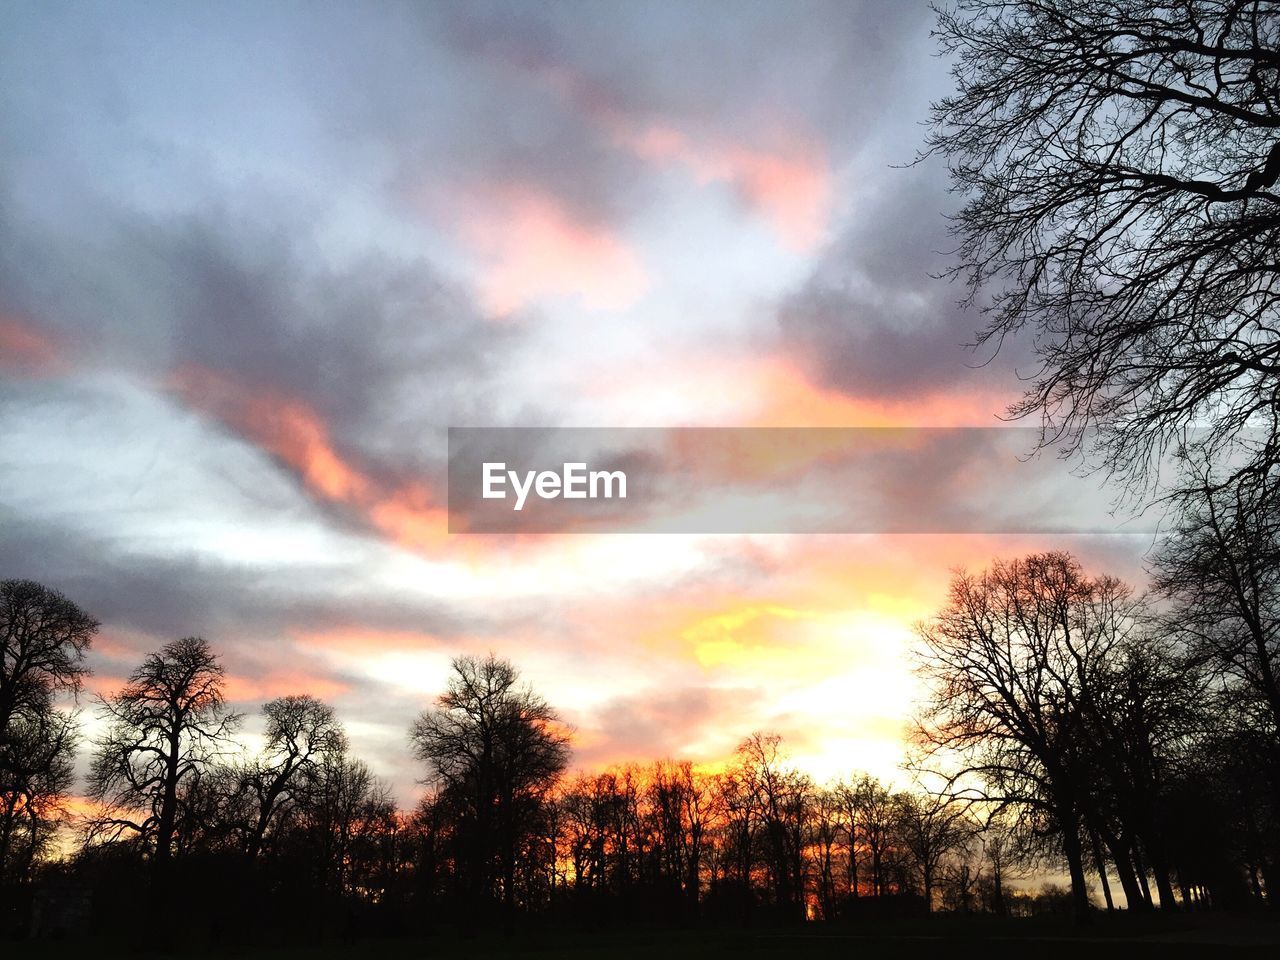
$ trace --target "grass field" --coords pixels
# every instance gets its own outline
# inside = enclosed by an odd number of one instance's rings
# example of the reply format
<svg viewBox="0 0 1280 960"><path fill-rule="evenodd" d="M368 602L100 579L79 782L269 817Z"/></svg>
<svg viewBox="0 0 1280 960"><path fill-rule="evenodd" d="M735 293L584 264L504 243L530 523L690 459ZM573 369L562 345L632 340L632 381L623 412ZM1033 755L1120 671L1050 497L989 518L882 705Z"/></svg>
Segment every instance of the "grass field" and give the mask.
<svg viewBox="0 0 1280 960"><path fill-rule="evenodd" d="M18 950L4 954L37 960L69 957L194 958L236 957L245 960L428 960L439 958L554 960L585 960L596 957L629 960L696 960L737 957L828 960L918 956L954 958L1018 956L1035 960L1046 957L1083 957L1094 960L1112 957L1214 957L1228 955L1280 956L1280 921L1206 916L1173 918L1103 918L1085 929L1055 920L988 922L943 917L886 925L838 927L815 924L793 929L675 930L636 929L589 932L544 929L520 934L314 942L303 939L266 946L187 944L174 948L142 940L132 943L91 939L53 943L10 944Z"/></svg>

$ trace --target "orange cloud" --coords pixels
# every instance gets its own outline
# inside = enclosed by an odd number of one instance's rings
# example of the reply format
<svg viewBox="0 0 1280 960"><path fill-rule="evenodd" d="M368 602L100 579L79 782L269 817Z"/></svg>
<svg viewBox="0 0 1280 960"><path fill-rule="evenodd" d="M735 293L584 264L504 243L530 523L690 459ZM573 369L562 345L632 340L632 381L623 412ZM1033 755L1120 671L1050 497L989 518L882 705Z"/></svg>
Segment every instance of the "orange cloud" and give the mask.
<svg viewBox="0 0 1280 960"><path fill-rule="evenodd" d="M785 244L800 253L811 251L824 238L830 213L831 189L829 165L823 150L816 144L797 141L773 153L744 143L713 139L699 140L671 126L659 124L636 128L626 124L615 124L615 140L643 159L659 164L684 167L701 184L722 183L730 185L748 208L768 218Z"/></svg>
<svg viewBox="0 0 1280 960"><path fill-rule="evenodd" d="M769 136L771 147L713 135L695 135L669 122L653 122L624 107L586 75L564 64L537 57L518 61L533 79L607 132L617 146L652 164L686 169L700 185L729 184L746 208L767 218L787 246L802 253L812 250L824 237L831 211L832 191L830 165L824 148L814 140L791 133Z"/></svg>
<svg viewBox="0 0 1280 960"><path fill-rule="evenodd" d="M908 426L913 427L994 426L994 414L1007 408L1008 396L991 391L942 391L897 399L893 398L853 396L815 384L794 362L775 356L752 361L742 374L756 381L751 395L763 399L752 418L752 426Z"/></svg>
<svg viewBox="0 0 1280 960"><path fill-rule="evenodd" d="M648 278L638 257L620 237L603 225L588 223L576 218L551 194L529 185L486 186L469 191L467 206L456 214L459 233L482 262L480 293L483 308L495 316L504 317L544 297L576 297L589 309L607 311L622 310L636 301L648 286Z"/></svg>
<svg viewBox="0 0 1280 960"><path fill-rule="evenodd" d="M995 426L995 413L1006 409L1011 397L993 390L945 390L899 398L852 395L815 383L795 361L781 354L741 357L690 356L683 358L664 357L658 366L633 361L624 369L606 367L583 385L599 409L616 410L622 419L638 408L649 411L653 421L628 425L792 427L910 427Z"/></svg>
<svg viewBox="0 0 1280 960"><path fill-rule="evenodd" d="M272 388L256 388L209 369L189 363L172 372L168 386L189 405L211 415L270 453L296 473L307 490L322 501L350 506L365 517L371 525L395 541L410 548L423 549L437 545L447 536L447 512L436 505L424 483L386 485L341 456L335 446L327 425L317 411L299 399Z"/></svg>
<svg viewBox="0 0 1280 960"><path fill-rule="evenodd" d="M224 696L228 702L235 703L263 702L282 696L309 694L324 700L338 697L347 692L349 686L337 680L320 675L283 670L276 670L254 677L238 675L227 675L224 686Z"/></svg>
<svg viewBox="0 0 1280 960"><path fill-rule="evenodd" d="M63 352L62 345L50 335L12 317L0 317L0 369L24 377L39 377L56 375L65 372L69 366Z"/></svg>

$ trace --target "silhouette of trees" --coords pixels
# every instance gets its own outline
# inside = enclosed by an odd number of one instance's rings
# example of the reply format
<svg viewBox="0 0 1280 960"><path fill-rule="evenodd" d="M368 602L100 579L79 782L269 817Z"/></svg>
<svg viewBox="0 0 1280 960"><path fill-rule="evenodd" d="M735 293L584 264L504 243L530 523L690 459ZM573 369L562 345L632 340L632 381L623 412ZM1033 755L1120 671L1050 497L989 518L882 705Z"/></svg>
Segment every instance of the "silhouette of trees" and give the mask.
<svg viewBox="0 0 1280 960"><path fill-rule="evenodd" d="M1165 631L1186 647L1190 660L1207 675L1204 698L1213 718L1212 747L1178 778L1178 799L1185 804L1195 795L1236 823L1235 841L1257 889L1275 889L1280 861L1280 527L1275 502L1250 485L1219 486L1202 470L1199 487L1188 490L1179 500L1175 529L1158 550L1153 566L1153 589L1167 604L1164 620ZM1210 850L1203 849L1180 872L1204 878L1200 884L1223 891L1231 886L1223 863ZM1191 847L1202 847L1193 836L1183 838ZM1193 884L1185 884L1184 900L1190 900ZM1220 850L1231 842L1222 836Z"/></svg>
<svg viewBox="0 0 1280 960"><path fill-rule="evenodd" d="M1241 726L1266 733L1280 745L1280 516L1273 501L1252 496L1249 489L1219 487L1203 476L1199 487L1180 498L1176 529L1159 550L1154 566L1153 588L1171 603L1168 624L1189 646L1193 655L1208 664L1222 681L1223 706Z"/></svg>
<svg viewBox="0 0 1280 960"><path fill-rule="evenodd" d="M655 823L655 840L659 863L658 876L683 905L682 913L687 916L695 913L700 897L701 882L708 830L714 816L713 799L706 779L696 774L690 762L659 761L653 765L648 790L648 799Z"/></svg>
<svg viewBox="0 0 1280 960"><path fill-rule="evenodd" d="M543 815L547 796L568 763L568 735L552 707L530 689L519 685L519 675L510 662L491 656L484 659L456 657L448 684L436 707L420 715L409 733L415 756L428 766L429 777L450 820L454 867L463 901L474 910L500 902L509 916L518 905L516 886L520 855L536 835L533 827Z"/></svg>
<svg viewBox="0 0 1280 960"><path fill-rule="evenodd" d="M307 796L318 776L327 769L326 762L345 753L347 745L346 737L330 706L309 695L295 695L277 698L264 705L262 712L267 721L263 753L240 772L241 782L252 805L252 821L247 831L245 850L251 860L259 855L269 832L276 828L296 808L301 797Z"/></svg>
<svg viewBox="0 0 1280 960"><path fill-rule="evenodd" d="M103 807L80 853L60 869L92 886L106 916L127 916L125 898L149 873L166 920L193 927L171 896L225 902L239 932L395 932L535 914L582 922L857 922L866 917L919 916L933 910L1013 916L1035 911L1089 911L1087 875L1096 875L1108 909L1239 907L1272 900L1277 865L1276 736L1262 672L1272 651L1268 523L1223 489L1199 500L1157 558L1156 595L1143 599L1113 577L1089 575L1069 553L1052 552L996 562L981 574L957 573L944 609L918 629L927 699L917 731L931 774L901 790L862 774L820 786L791 762L779 735L757 731L744 739L722 772L701 772L686 760L623 765L564 778L570 736L552 708L502 659L458 658L439 701L413 724L410 741L432 788L412 815L404 814L367 764L353 755L333 708L303 693L264 703L261 748L252 754L232 737L239 719L223 703L224 670L207 642L187 637L150 654L102 709L108 730L98 741L88 786ZM78 624L41 696L79 684L83 648L96 625L82 615L57 622ZM54 737L47 772L50 797L71 784L71 743ZM1011 883L1066 863L1072 886L1032 893ZM219 913L199 916L206 937L229 936ZM67 601L28 586L23 595L56 606ZM22 834L27 870L39 852ZM36 756L39 751L20 744L12 755Z"/></svg>
<svg viewBox="0 0 1280 960"><path fill-rule="evenodd" d="M973 837L976 831L967 814L967 805L950 796L903 793L896 798L897 820L902 845L910 857L927 910L932 910L935 893L949 857L961 850ZM970 862L966 858L959 863L950 885L960 893L959 899L967 905L975 878Z"/></svg>
<svg viewBox="0 0 1280 960"><path fill-rule="evenodd" d="M98 742L89 780L90 796L107 809L95 824L95 834L108 839L132 834L148 851L159 874L173 856L175 840L186 829L197 806L190 801L201 796L201 779L226 747L241 717L227 710L223 694L225 672L206 640L191 637L170 642L144 659L121 691L101 701L107 731Z"/></svg>
<svg viewBox="0 0 1280 960"><path fill-rule="evenodd" d="M756 844L772 897L772 905L779 916L804 919L804 881L806 828L813 800L814 786L807 776L787 766L781 753L781 738L777 735L754 733L740 743L737 752L737 762L730 774L737 781L737 789L746 802L746 828L757 835Z"/></svg>
<svg viewBox="0 0 1280 960"><path fill-rule="evenodd" d="M1274 251L1280 244L1280 88L1275 81L1280 45L1280 13L1272 3L1119 3L1100 0L963 0L939 13L936 36L952 61L956 92L935 104L927 152L945 156L955 189L966 199L954 222L958 259L952 272L969 286L969 303L985 298L983 343L993 344L1030 327L1043 367L1014 413L1042 417L1044 443L1077 447L1088 427L1099 426L1105 463L1135 481L1151 480L1151 457L1180 444L1187 427L1203 425L1199 456L1221 464L1232 449L1245 453L1234 476L1269 485L1278 454L1275 393L1280 361ZM1245 427L1262 429L1256 443L1244 436Z"/></svg>
<svg viewBox="0 0 1280 960"><path fill-rule="evenodd" d="M56 708L58 696L64 694L78 695L87 669L83 659L100 624L59 592L28 580L0 580L0 886L29 879L34 864L46 846L61 809L61 802L72 781L72 758L76 732L75 717Z"/></svg>
<svg viewBox="0 0 1280 960"><path fill-rule="evenodd" d="M1064 553L1047 553L995 564L982 575L956 574L947 605L934 620L920 627L922 673L932 696L919 735L931 751L958 755L961 767L950 775L953 788L996 806L1015 805L1041 820L1041 828L1058 834L1071 878L1077 915L1088 915L1082 834L1096 816L1091 800L1091 762L1097 719L1095 710L1108 665L1136 629L1140 611L1129 588L1111 577L1088 577L1075 559Z"/></svg>
<svg viewBox="0 0 1280 960"><path fill-rule="evenodd" d="M888 894L894 840L896 807L893 796L878 780L864 775L857 780L839 788L846 808L846 821L849 840L849 893L856 898L859 894L859 877L857 865L859 858L864 862L870 895L878 897Z"/></svg>

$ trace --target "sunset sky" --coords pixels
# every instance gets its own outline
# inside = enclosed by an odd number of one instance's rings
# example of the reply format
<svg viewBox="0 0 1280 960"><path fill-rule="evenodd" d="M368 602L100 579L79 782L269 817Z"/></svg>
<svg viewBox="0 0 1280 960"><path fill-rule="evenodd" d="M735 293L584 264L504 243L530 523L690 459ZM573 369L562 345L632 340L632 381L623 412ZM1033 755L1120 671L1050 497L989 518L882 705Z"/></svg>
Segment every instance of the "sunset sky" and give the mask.
<svg viewBox="0 0 1280 960"><path fill-rule="evenodd" d="M178 636L204 635L224 657L233 705L251 715L273 696L309 691L335 705L359 754L408 802L418 789L405 731L443 686L451 656L492 651L511 659L575 728L575 767L675 756L715 765L751 730L781 732L797 762L820 778L862 770L894 778L913 701L911 626L940 605L951 569L1050 545L1074 550L1089 567L1139 581L1150 535L592 535L448 536L444 506L448 426L990 426L1019 391L1018 375L1035 371L1027 344L1011 343L992 364L962 348L982 320L954 306L962 290L930 276L946 267L946 171L933 160L912 166L930 101L948 90L946 63L934 57L926 3L838 2L791 7L734 3L84 5L6 3L0 57L0 577L29 577L58 588L102 621L89 690L114 691L145 653ZM916 475L899 508L981 475L953 469L944 483Z"/></svg>

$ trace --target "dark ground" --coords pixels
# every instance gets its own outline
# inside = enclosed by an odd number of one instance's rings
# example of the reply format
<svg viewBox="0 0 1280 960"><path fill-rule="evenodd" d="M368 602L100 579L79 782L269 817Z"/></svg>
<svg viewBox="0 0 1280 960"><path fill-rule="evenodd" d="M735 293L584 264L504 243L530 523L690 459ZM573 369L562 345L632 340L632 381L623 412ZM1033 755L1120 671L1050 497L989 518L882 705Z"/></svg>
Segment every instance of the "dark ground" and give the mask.
<svg viewBox="0 0 1280 960"><path fill-rule="evenodd" d="M889 924L861 924L856 927L815 924L783 929L670 930L640 929L587 932L546 930L507 936L492 934L469 938L450 935L431 938L312 942L301 939L268 948L187 944L168 950L159 945L90 939L0 944L0 955L35 960L76 957L80 960L114 957L142 960L175 957L209 960L222 957L262 960L409 960L413 958L526 958L530 960L585 960L597 957L625 960L680 960L696 958L797 958L819 960L919 956L944 958L993 957L1083 957L1093 960L1115 957L1207 957L1249 955L1280 957L1280 920L1205 915L1188 917L1101 917L1087 929L1053 918L1006 921L943 917Z"/></svg>

